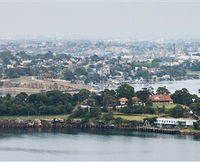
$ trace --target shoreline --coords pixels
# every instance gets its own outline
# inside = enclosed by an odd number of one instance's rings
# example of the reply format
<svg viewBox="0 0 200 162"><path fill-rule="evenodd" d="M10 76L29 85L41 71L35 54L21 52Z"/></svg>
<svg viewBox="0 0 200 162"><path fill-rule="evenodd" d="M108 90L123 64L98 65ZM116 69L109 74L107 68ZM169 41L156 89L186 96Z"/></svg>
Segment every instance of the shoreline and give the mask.
<svg viewBox="0 0 200 162"><path fill-rule="evenodd" d="M44 119L26 120L22 120L18 119L20 120L0 120L0 129L8 129L6 128L15 129L34 128L38 129L53 128L57 128L61 129L66 128L75 128L80 129L84 128L91 129L108 129L129 130L143 132L159 133L163 134L180 135L191 135L200 136L200 132L199 130L177 129L161 128L153 127L144 127L141 122L138 122L133 125L129 124L122 124L116 125L112 124L96 123L89 122L83 123L79 121L71 121L60 119Z"/></svg>

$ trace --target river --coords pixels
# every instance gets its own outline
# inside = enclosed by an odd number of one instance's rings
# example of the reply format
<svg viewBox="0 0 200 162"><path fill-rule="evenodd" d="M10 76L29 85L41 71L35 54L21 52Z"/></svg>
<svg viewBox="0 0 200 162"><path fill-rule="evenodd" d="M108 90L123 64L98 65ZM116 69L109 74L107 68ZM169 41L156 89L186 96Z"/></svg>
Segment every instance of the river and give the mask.
<svg viewBox="0 0 200 162"><path fill-rule="evenodd" d="M92 129L88 130L66 129L61 129L57 130L53 129L40 130L30 129L0 129L0 160L7 161L7 160L24 161L32 160L44 161L42 160L50 161L85 160L89 161L90 160L123 160L121 161L130 160L170 160L199 160L200 156L199 152L200 148L200 137L195 136L173 135L160 134L120 130L114 130Z"/></svg>

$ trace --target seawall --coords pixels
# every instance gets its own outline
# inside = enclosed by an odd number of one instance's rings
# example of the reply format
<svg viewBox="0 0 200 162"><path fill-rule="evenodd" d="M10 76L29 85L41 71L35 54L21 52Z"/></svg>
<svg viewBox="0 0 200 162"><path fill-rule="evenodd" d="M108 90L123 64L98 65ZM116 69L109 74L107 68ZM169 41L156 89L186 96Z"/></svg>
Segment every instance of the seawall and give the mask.
<svg viewBox="0 0 200 162"><path fill-rule="evenodd" d="M96 123L89 122L85 123L83 123L79 121L72 121L60 119L50 119L52 120L46 119L47 120L43 119L43 120L36 119L34 120L0 120L0 128L97 128L116 129L120 129L137 131L148 132L158 133L169 134L185 134L176 129L169 129L150 127L144 127L143 128L142 123L139 122L134 124L124 124L116 125L112 124ZM200 136L200 131L199 134Z"/></svg>

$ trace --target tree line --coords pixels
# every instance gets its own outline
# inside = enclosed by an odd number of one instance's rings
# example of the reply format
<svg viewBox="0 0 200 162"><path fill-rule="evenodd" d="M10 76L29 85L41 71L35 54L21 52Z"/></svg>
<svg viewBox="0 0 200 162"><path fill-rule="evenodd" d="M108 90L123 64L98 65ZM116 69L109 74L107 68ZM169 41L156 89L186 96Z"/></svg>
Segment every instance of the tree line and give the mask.
<svg viewBox="0 0 200 162"><path fill-rule="evenodd" d="M165 87L159 87L155 92L150 88L145 88L136 92L133 87L128 84L123 84L115 90L110 90L106 89L98 93L93 93L88 90L84 89L80 90L79 93L73 94L65 93L57 90L34 94L29 95L23 92L19 94L14 97L8 94L5 96L0 97L0 115L43 115L66 114L74 114L74 116L80 116L84 114L90 116L96 116L93 114L98 114L102 112L119 111L123 113L130 114L154 114L165 113L171 116L176 117L184 117L188 115L189 109L184 108L188 106L195 114L200 115L200 98L196 95L190 94L187 89L184 88L180 90L175 91L171 96L175 104L180 104L169 110L165 109L165 106L161 107L153 107L153 105L149 98L150 95L157 94L170 94L169 90ZM119 105L119 99L123 97L128 99L126 106L116 110L117 105ZM92 115L85 112L89 110L85 110L79 109L84 102L86 104L95 110L91 110ZM132 97L137 97L145 104L139 105L134 105Z"/></svg>

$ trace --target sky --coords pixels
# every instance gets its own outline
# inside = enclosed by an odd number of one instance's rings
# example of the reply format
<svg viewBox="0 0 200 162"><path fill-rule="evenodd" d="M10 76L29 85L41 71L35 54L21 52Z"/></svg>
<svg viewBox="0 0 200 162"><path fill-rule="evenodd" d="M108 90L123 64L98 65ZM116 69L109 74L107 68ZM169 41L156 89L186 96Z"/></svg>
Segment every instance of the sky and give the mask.
<svg viewBox="0 0 200 162"><path fill-rule="evenodd" d="M200 15L200 1L196 0L0 0L0 38L7 37L25 38L42 36L43 37L59 37L73 39L107 39L120 38L127 39L170 38L189 38L200 38L200 23L199 19Z"/></svg>

